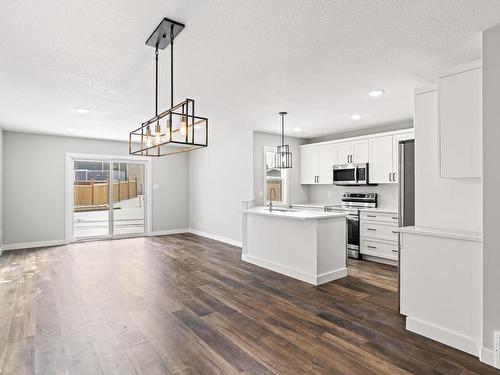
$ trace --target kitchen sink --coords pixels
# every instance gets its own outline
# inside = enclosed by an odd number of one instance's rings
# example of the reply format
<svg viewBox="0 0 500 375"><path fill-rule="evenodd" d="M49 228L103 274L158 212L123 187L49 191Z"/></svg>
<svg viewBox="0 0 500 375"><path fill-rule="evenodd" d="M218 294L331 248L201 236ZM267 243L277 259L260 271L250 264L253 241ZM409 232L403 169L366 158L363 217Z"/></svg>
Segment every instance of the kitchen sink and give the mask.
<svg viewBox="0 0 500 375"><path fill-rule="evenodd" d="M273 207L272 211L275 212L273 211L280 212L298 212L299 210L287 208L275 208Z"/></svg>

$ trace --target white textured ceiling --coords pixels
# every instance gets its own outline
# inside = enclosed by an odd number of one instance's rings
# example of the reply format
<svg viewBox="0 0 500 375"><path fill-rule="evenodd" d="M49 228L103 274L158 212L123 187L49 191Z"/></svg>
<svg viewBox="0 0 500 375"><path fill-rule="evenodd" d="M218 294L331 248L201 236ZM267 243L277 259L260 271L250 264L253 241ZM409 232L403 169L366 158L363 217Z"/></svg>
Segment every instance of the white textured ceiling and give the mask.
<svg viewBox="0 0 500 375"><path fill-rule="evenodd" d="M126 139L128 131L153 114L154 102L153 49L144 45L145 40L164 16L184 22L186 27L176 40L176 101L186 97L195 98L199 115L209 116L212 127L225 126L275 131L279 128L278 111L288 110L287 128L300 127L304 129L300 136L311 137L409 119L412 112L412 93L415 88L428 83L443 69L480 58L480 31L500 23L500 1L433 0L321 0L260 0L175 0L106 0L0 0L0 126L5 129L62 134L68 134L67 128L77 129L71 135L112 139ZM168 49L161 53L162 85L168 85ZM377 87L386 90L386 95L377 99L369 98L366 92ZM159 109L165 109L169 102L168 91L163 90ZM364 113L363 119L356 121L349 119L352 113ZM91 109L85 116L74 111L79 107Z"/></svg>

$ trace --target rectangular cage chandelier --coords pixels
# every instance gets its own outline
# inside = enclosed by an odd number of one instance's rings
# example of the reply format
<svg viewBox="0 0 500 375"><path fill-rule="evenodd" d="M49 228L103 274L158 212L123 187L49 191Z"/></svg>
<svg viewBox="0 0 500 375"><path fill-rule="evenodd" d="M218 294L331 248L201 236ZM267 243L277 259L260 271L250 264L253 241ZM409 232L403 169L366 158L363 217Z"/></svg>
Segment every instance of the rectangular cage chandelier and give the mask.
<svg viewBox="0 0 500 375"><path fill-rule="evenodd" d="M195 103L193 99L187 99L173 106L173 46L174 38L185 28L184 24L164 18L146 42L147 45L155 48L156 85L155 90L155 116L141 124L141 126L129 133L129 154L135 155L160 157L189 151L208 146L208 119L195 115ZM164 112L158 113L158 59L159 49L164 49L170 44L171 60L170 108Z"/></svg>

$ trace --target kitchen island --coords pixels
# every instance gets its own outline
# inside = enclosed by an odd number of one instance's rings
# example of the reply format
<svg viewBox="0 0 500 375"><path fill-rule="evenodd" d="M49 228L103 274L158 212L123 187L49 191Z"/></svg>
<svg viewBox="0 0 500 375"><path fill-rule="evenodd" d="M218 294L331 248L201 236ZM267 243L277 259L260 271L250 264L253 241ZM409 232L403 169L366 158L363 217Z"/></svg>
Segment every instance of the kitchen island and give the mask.
<svg viewBox="0 0 500 375"><path fill-rule="evenodd" d="M346 222L344 213L294 209L286 209L276 208L272 212L266 207L259 206L249 208L243 211L243 243L242 260L259 266L306 282L314 285L318 285L347 276L346 260Z"/></svg>

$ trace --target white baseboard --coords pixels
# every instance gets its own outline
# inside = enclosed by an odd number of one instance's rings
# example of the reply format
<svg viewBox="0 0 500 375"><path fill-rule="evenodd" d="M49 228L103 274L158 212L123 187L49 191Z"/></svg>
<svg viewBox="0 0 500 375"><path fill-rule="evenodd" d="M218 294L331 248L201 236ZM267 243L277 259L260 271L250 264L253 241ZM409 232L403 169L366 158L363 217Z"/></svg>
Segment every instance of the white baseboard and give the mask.
<svg viewBox="0 0 500 375"><path fill-rule="evenodd" d="M386 259L374 256L367 255L365 254L360 254L362 255L362 259L375 262L389 265L393 266L397 266L398 262L394 260Z"/></svg>
<svg viewBox="0 0 500 375"><path fill-rule="evenodd" d="M498 369L500 369L500 331L494 331L494 350L487 348L481 346L480 358L481 362L485 363Z"/></svg>
<svg viewBox="0 0 500 375"><path fill-rule="evenodd" d="M342 268L318 275L316 278L316 285L320 285L325 283L339 279L347 276L347 268Z"/></svg>
<svg viewBox="0 0 500 375"><path fill-rule="evenodd" d="M238 247L242 247L242 241L239 241L224 237L216 235L201 231L189 228L189 233L195 234L204 237L211 239L229 244Z"/></svg>
<svg viewBox="0 0 500 375"><path fill-rule="evenodd" d="M480 361L491 366L498 368L500 368L498 364L498 351L489 349L484 347L481 347L479 357Z"/></svg>
<svg viewBox="0 0 500 375"><path fill-rule="evenodd" d="M39 241L33 242L21 243L7 244L3 244L2 246L2 250L9 250L24 249L33 248L44 247L55 246L64 245L68 242L64 239L61 240Z"/></svg>
<svg viewBox="0 0 500 375"><path fill-rule="evenodd" d="M345 268L331 271L317 276L292 268L283 265L268 261L264 259L246 254L242 254L242 260L247 262L267 269L314 285L318 285L341 278L347 276L347 269Z"/></svg>
<svg viewBox="0 0 500 375"><path fill-rule="evenodd" d="M148 236L155 236L168 235L184 233L188 233L190 229L186 228L181 228L183 229L164 230L160 231L154 231L150 232Z"/></svg>
<svg viewBox="0 0 500 375"><path fill-rule="evenodd" d="M479 340L448 329L437 325L414 318L408 316L406 319L406 329L413 332L432 339L450 346L468 353L477 357L480 355L480 348L481 346Z"/></svg>

